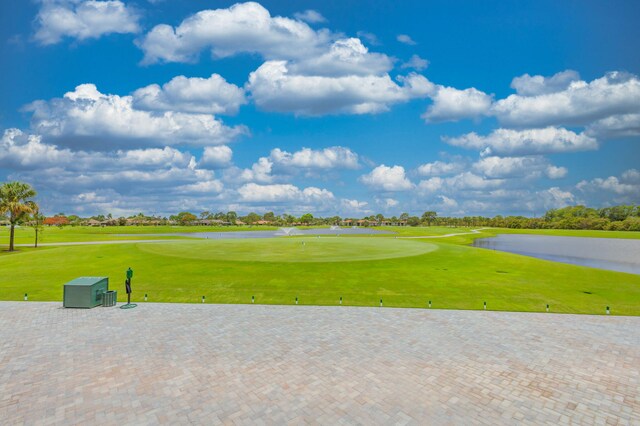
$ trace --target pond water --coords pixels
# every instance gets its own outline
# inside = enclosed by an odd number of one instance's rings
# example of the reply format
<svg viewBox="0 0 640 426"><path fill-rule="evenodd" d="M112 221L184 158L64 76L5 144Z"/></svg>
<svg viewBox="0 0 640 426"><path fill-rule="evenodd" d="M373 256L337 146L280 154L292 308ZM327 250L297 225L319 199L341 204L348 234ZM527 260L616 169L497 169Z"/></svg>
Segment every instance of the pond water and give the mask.
<svg viewBox="0 0 640 426"><path fill-rule="evenodd" d="M554 261L635 274L640 274L640 239L622 239L546 236L519 234L501 234L495 237L478 239L474 241L472 246L514 253Z"/></svg>
<svg viewBox="0 0 640 426"><path fill-rule="evenodd" d="M336 229L332 228L305 229L289 228L281 228L277 230L261 231L241 231L219 232L170 233L156 234L118 234L118 236L181 236L197 238L214 239L236 239L259 238L271 238L291 236L318 235L334 236L343 235L362 235L385 234L393 234L392 232L376 230L369 228L340 228Z"/></svg>

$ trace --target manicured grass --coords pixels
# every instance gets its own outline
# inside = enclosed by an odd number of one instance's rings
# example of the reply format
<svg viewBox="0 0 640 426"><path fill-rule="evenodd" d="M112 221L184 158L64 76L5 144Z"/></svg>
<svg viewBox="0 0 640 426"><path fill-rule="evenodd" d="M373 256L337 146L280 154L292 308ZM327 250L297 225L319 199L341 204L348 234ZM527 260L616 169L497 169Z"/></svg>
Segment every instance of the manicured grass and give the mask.
<svg viewBox="0 0 640 426"><path fill-rule="evenodd" d="M369 238L358 238L326 237L318 238L301 237L297 238L257 239L248 243L231 239L212 242L208 240L187 241L147 244L138 246L140 250L156 255L167 256L183 259L195 259L211 261L264 262L345 262L379 260L421 255L438 249L436 245L413 241L394 239L387 239L382 242L378 240Z"/></svg>
<svg viewBox="0 0 640 426"><path fill-rule="evenodd" d="M153 235L154 234L181 233L210 232L254 231L275 230L279 228L262 226L258 227L240 226L111 226L107 227L73 226L57 227L45 227L39 238L39 243L76 242L125 240L156 239L178 239L183 237L165 237ZM29 227L17 227L15 236L17 244L34 244L35 230ZM9 244L9 228L2 226L0 230L0 248ZM117 234L132 234L129 236L122 236Z"/></svg>
<svg viewBox="0 0 640 426"><path fill-rule="evenodd" d="M118 290L120 301L124 298L124 272L130 266L134 269L133 300L141 301L146 292L153 302L183 302L198 303L204 294L208 303L250 303L251 296L256 296L256 303L293 304L297 295L300 304L336 305L342 295L344 305L377 306L381 297L385 306L425 308L430 299L434 308L459 309L481 309L485 300L490 310L533 311L544 312L547 303L553 312L604 314L606 306L611 306L613 314L640 315L640 276L558 263L446 242L468 239L464 236L443 239L361 238L333 238L305 239L304 249L300 238L233 240L214 240L162 243L45 247L0 256L0 300L22 300L24 293L29 293L29 300L62 301L62 284L78 276L110 276L110 288ZM404 250L412 256L397 257Z"/></svg>

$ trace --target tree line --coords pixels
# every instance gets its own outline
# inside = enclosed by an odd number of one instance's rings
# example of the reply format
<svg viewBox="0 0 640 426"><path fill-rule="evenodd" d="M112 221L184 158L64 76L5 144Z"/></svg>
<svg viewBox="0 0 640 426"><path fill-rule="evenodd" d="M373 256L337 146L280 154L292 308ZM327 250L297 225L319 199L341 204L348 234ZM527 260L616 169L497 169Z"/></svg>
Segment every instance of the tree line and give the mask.
<svg viewBox="0 0 640 426"><path fill-rule="evenodd" d="M87 225L91 221L102 226L147 225L182 225L186 226L205 225L237 225L306 226L338 225L343 226L430 226L465 227L490 227L524 229L552 229L615 230L640 231L640 205L622 205L597 209L579 205L549 210L541 217L509 216L498 215L493 217L479 216L468 216L460 217L440 216L434 211L427 211L419 216L403 213L398 216L387 216L380 214L361 217L347 217L335 216L319 217L308 213L298 216L285 213L279 215L272 212L261 214L253 212L246 215L240 215L233 211L212 213L208 211L197 213L185 211L165 217L140 214L116 218L110 214L93 216L85 218L74 215L67 216L62 213L44 219L44 225L71 226Z"/></svg>

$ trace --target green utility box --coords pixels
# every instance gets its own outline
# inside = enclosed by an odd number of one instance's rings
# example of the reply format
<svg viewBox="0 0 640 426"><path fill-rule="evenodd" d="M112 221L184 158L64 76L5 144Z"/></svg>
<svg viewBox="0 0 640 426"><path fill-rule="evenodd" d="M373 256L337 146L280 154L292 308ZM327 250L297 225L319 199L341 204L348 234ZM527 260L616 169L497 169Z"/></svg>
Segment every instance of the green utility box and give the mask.
<svg viewBox="0 0 640 426"><path fill-rule="evenodd" d="M64 285L63 307L68 308L92 308L102 304L103 293L108 292L108 277L80 277L69 282Z"/></svg>

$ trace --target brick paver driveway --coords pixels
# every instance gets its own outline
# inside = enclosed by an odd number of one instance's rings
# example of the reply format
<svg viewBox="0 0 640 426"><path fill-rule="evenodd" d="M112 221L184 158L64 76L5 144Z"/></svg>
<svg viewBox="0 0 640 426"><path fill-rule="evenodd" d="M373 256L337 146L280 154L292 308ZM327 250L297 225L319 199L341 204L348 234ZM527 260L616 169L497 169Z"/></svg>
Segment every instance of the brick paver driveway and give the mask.
<svg viewBox="0 0 640 426"><path fill-rule="evenodd" d="M0 302L0 423L5 424L285 424L528 424L640 424L640 318L492 312L297 306L144 304L130 310L100 307L89 310L63 309L59 303Z"/></svg>

